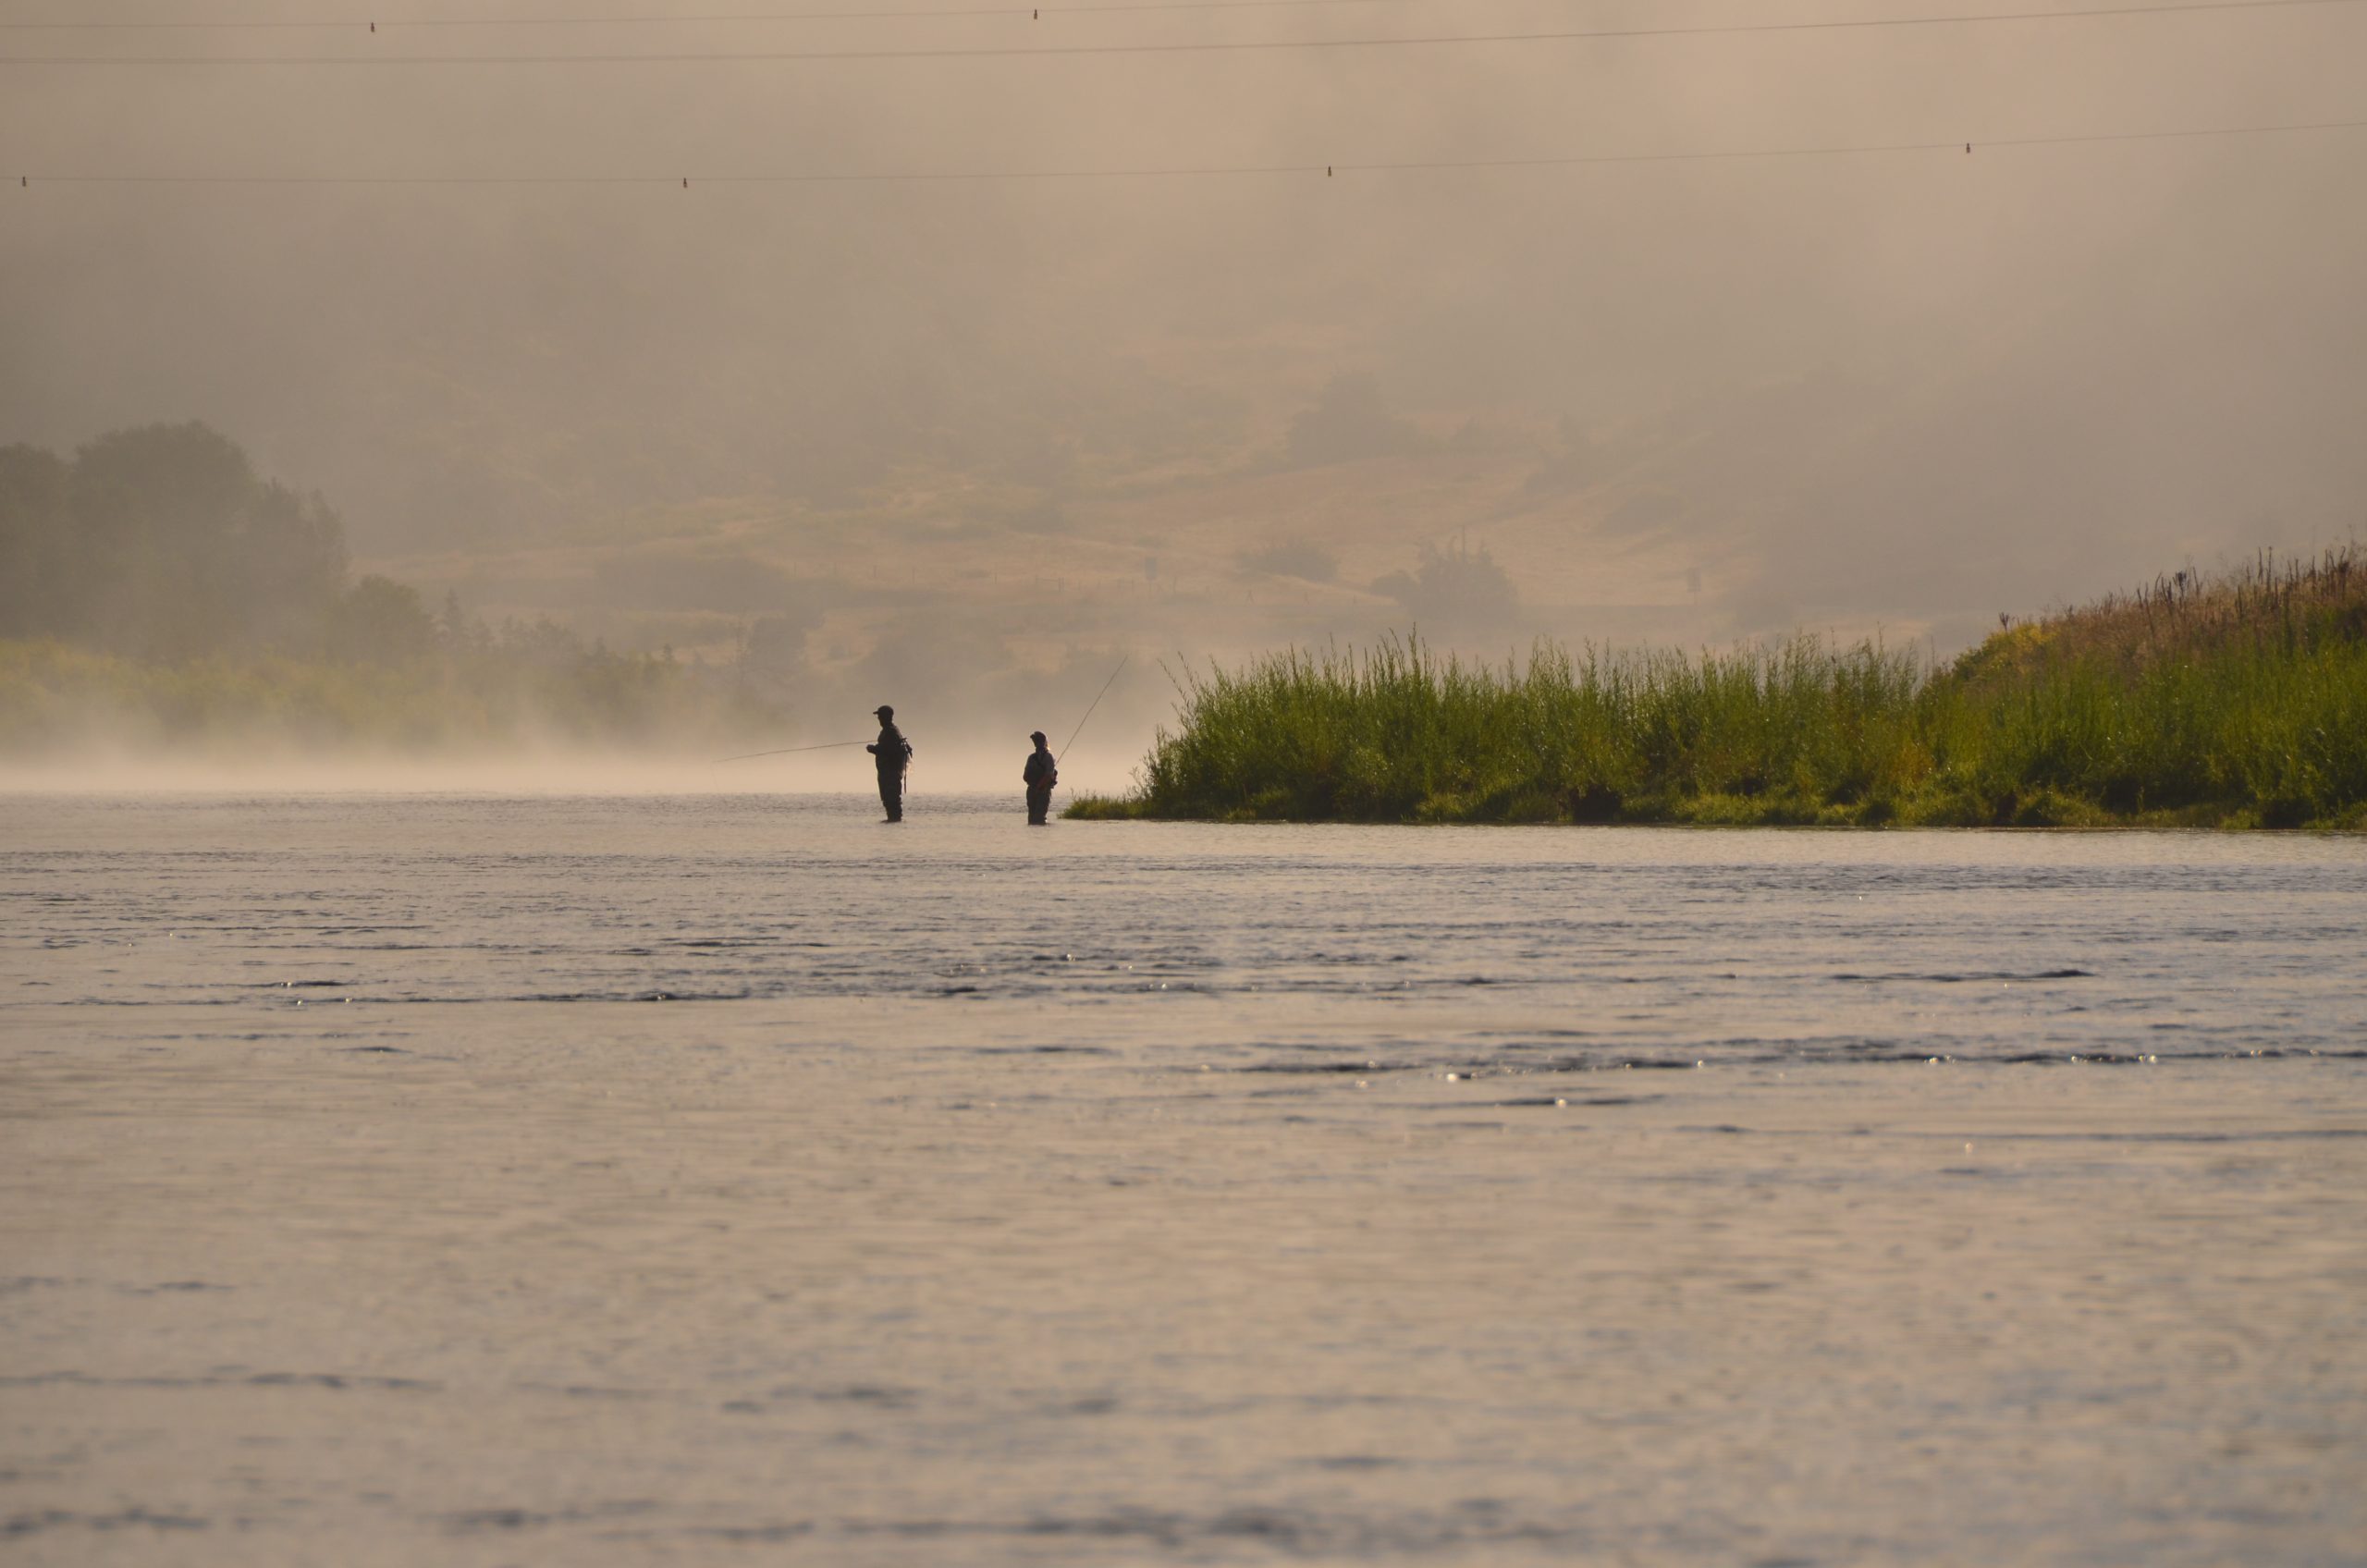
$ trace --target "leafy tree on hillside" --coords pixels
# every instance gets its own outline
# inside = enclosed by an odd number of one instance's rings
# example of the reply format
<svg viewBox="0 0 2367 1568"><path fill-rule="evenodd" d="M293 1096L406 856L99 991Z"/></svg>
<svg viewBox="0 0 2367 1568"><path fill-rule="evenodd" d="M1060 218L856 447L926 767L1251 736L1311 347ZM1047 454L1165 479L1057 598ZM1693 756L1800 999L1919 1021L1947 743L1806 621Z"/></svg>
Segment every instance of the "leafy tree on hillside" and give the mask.
<svg viewBox="0 0 2367 1568"><path fill-rule="evenodd" d="M1373 582L1374 591L1388 594L1406 606L1420 624L1454 630L1498 627L1517 608L1517 593L1510 577L1484 545L1476 550L1456 543L1443 549L1425 545L1417 572L1390 574Z"/></svg>
<svg viewBox="0 0 2367 1568"><path fill-rule="evenodd" d="M0 636L48 636L142 657L179 657L245 647L304 648L318 642L345 586L346 553L341 522L323 501L258 477L239 446L199 423L113 432L85 446L69 463L27 447L0 452L0 557L7 587L0 592Z"/></svg>
<svg viewBox="0 0 2367 1568"><path fill-rule="evenodd" d="M71 631L71 604L84 595L80 576L85 564L72 548L66 500L72 472L70 465L49 452L28 446L0 447L0 635L21 637L60 637Z"/></svg>

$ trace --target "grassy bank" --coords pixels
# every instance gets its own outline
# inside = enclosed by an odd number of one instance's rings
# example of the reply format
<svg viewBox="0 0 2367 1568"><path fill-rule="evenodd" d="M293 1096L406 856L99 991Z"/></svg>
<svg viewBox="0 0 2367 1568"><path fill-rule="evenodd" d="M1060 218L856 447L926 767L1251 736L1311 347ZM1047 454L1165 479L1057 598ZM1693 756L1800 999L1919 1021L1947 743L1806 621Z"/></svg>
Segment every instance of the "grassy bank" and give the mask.
<svg viewBox="0 0 2367 1568"><path fill-rule="evenodd" d="M2354 545L2302 563L2252 565L2214 580L2179 574L2096 604L2005 629L1955 662L1939 667L1874 644L1836 648L1812 638L1700 656L1538 647L1524 665L1479 666L1441 657L1411 639L1364 651L1288 652L1184 679L1177 729L1158 736L1134 797L1080 800L1069 815L1289 821L2061 826L2367 827L2367 553Z"/></svg>

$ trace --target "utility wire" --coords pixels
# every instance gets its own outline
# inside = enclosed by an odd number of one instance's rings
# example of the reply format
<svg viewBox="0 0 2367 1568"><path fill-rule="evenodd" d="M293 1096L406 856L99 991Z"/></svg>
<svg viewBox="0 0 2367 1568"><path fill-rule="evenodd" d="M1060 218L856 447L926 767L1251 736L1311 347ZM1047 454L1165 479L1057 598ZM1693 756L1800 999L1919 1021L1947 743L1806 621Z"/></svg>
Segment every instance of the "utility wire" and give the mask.
<svg viewBox="0 0 2367 1568"><path fill-rule="evenodd" d="M1285 10L1328 7L1463 3L1459 0L1144 0L1134 4L1089 3L950 7L748 11L699 14L558 15L519 18L472 17L277 19L0 20L0 31L360 31L396 32L416 30L498 29L595 26L717 25L813 20L1029 17L1192 11Z"/></svg>
<svg viewBox="0 0 2367 1568"><path fill-rule="evenodd" d="M1392 37L896 49L677 51L673 52L468 55L0 55L0 66L143 67L397 66L697 64L1172 54L1204 54L1776 34L2326 8L2367 4L2367 0L2191 0L2177 5L2115 5L2059 10L1970 13L1914 17L1541 31Z"/></svg>
<svg viewBox="0 0 2367 1568"><path fill-rule="evenodd" d="M1527 157L1074 169L683 175L433 176L22 174L19 186L316 187L671 187L1088 180L1245 177L1334 178L1346 175L1495 170L1946 153L2299 134L2367 129L2367 117L2293 123L1980 139Z"/></svg>

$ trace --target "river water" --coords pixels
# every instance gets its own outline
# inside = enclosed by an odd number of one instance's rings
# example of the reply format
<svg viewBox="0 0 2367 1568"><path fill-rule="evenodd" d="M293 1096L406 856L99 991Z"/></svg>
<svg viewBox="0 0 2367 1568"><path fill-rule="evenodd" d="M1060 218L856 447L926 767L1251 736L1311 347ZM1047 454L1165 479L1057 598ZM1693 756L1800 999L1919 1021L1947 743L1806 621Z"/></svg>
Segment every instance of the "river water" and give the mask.
<svg viewBox="0 0 2367 1568"><path fill-rule="evenodd" d="M2367 841L2349 837L1025 825L1012 801L923 800L892 828L856 796L0 798L0 1554L31 1563L2361 1563L2367 1543Z"/></svg>

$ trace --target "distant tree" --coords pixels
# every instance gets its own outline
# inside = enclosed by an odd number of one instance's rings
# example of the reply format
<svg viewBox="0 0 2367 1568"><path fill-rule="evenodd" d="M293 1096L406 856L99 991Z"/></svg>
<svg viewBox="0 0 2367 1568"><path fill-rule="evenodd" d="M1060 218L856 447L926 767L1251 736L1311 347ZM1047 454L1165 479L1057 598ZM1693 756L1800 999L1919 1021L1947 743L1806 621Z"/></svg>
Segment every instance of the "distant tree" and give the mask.
<svg viewBox="0 0 2367 1568"><path fill-rule="evenodd" d="M737 676L742 690L766 701L786 701L806 670L805 638L819 619L795 606L787 611L763 616L745 627L738 647Z"/></svg>
<svg viewBox="0 0 2367 1568"><path fill-rule="evenodd" d="M47 451L22 445L0 447L0 636L18 638L66 636L75 632L75 605L88 595L81 579L84 565L72 547L72 530L66 506L71 466Z"/></svg>
<svg viewBox="0 0 2367 1568"><path fill-rule="evenodd" d="M1477 628L1495 625L1517 606L1517 594L1512 580L1483 545L1476 552L1460 545L1442 549L1425 545L1420 564L1415 573L1392 573L1372 583L1373 589L1406 605L1417 622L1448 628Z"/></svg>
<svg viewBox="0 0 2367 1568"><path fill-rule="evenodd" d="M9 569L0 608L0 631L12 635L53 635L141 656L176 657L244 645L291 645L314 642L343 585L346 558L341 523L323 502L258 478L241 448L206 426L194 423L117 431L88 444L69 464L31 448L10 447L0 460L0 558Z"/></svg>
<svg viewBox="0 0 2367 1568"><path fill-rule="evenodd" d="M330 655L343 662L401 665L423 659L437 648L437 625L415 588L375 574L363 577L343 595L330 627L327 645Z"/></svg>
<svg viewBox="0 0 2367 1568"><path fill-rule="evenodd" d="M544 615L530 623L507 617L492 644L492 652L505 661L551 673L573 668L587 655L581 639L569 628Z"/></svg>
<svg viewBox="0 0 2367 1568"><path fill-rule="evenodd" d="M119 568L97 608L100 640L136 653L167 655L199 653L242 643L286 643L311 635L342 585L346 561L341 524L325 504L257 478L241 448L206 425L191 423L146 427L106 435L81 449L75 465L72 503L76 522L92 548L108 552Z"/></svg>

